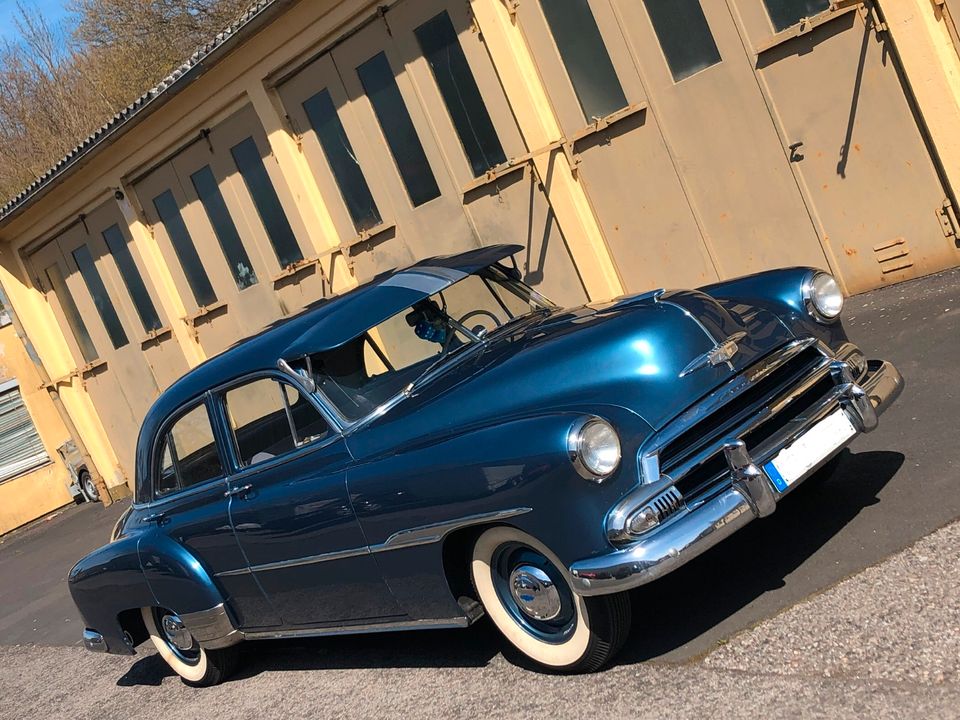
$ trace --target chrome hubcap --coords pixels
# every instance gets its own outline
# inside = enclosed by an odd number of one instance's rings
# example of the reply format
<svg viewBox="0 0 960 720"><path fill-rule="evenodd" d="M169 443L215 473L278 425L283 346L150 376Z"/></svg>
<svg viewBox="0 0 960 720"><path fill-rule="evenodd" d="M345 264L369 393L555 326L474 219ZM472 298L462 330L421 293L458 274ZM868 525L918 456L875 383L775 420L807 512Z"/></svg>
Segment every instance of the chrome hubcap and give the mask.
<svg viewBox="0 0 960 720"><path fill-rule="evenodd" d="M544 571L537 567L525 564L519 566L511 573L509 581L510 592L518 607L523 613L532 618L543 621L555 619L561 612L561 602L560 595L552 580Z"/></svg>
<svg viewBox="0 0 960 720"><path fill-rule="evenodd" d="M191 650L194 644L194 639L177 615L165 615L161 622L162 630L168 642L177 649L183 652Z"/></svg>

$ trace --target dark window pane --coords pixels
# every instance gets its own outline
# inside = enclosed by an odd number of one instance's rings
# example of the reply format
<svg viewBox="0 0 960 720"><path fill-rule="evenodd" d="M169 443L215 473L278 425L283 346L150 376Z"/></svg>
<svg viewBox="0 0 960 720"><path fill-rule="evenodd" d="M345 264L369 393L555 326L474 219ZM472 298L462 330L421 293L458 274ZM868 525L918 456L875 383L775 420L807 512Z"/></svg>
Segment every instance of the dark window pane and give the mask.
<svg viewBox="0 0 960 720"><path fill-rule="evenodd" d="M62 272L59 266L55 264L47 268L45 272L51 287L57 298L70 328L78 344L83 358L86 364L98 359L98 353L88 332L70 292L66 285Z"/></svg>
<svg viewBox="0 0 960 720"><path fill-rule="evenodd" d="M118 225L113 225L102 233L104 239L137 311L145 331L149 332L160 330L162 324L136 265L125 238Z"/></svg>
<svg viewBox="0 0 960 720"><path fill-rule="evenodd" d="M382 220L357 159L338 116L330 94L326 89L309 98L303 104L304 109L321 146L358 233L380 224Z"/></svg>
<svg viewBox="0 0 960 720"><path fill-rule="evenodd" d="M169 190L154 198L153 202L176 253L198 306L205 306L215 304L217 298L199 257L192 239L183 220L180 210L172 193Z"/></svg>
<svg viewBox="0 0 960 720"><path fill-rule="evenodd" d="M430 66L446 106L471 165L475 176L479 176L489 169L507 160L472 73L469 66L448 13L444 11L416 29L415 33L422 51Z"/></svg>
<svg viewBox="0 0 960 720"><path fill-rule="evenodd" d="M803 18L812 16L829 9L830 4L829 0L764 0L769 14L776 30L780 31L797 23Z"/></svg>
<svg viewBox="0 0 960 720"><path fill-rule="evenodd" d="M164 475L166 463L171 461L175 467L180 490L223 476L224 472L218 451L206 406L201 404L177 420L167 436L167 442L170 456L165 452L161 462L160 475L157 486L165 487Z"/></svg>
<svg viewBox="0 0 960 720"><path fill-rule="evenodd" d="M259 215L276 254L279 264L284 268L303 259L303 255L253 138L246 139L230 150L253 200Z"/></svg>
<svg viewBox="0 0 960 720"><path fill-rule="evenodd" d="M247 288L257 283L257 278L235 225L230 215L216 180L210 167L206 166L191 175L191 180L216 235L231 272L239 289Z"/></svg>
<svg viewBox="0 0 960 720"><path fill-rule="evenodd" d="M287 412L279 384L273 379L260 379L225 392L224 398L227 413L234 436L240 464L244 467L257 464L292 451L296 447L290 417Z"/></svg>
<svg viewBox="0 0 960 720"><path fill-rule="evenodd" d="M585 117L590 121L596 118L603 117L627 105L627 101L587 0L541 0L542 8Z"/></svg>
<svg viewBox="0 0 960 720"><path fill-rule="evenodd" d="M649 15L668 65L675 81L679 81L721 61L721 57L704 14L699 0L644 0Z"/></svg>
<svg viewBox="0 0 960 720"><path fill-rule="evenodd" d="M413 205L418 206L439 196L440 192L418 136L402 97L385 54L381 52L358 67L357 72L364 89L371 103Z"/></svg>
<svg viewBox="0 0 960 720"><path fill-rule="evenodd" d="M74 250L72 254L82 277L115 349L127 345L129 341L95 264L87 245L81 245Z"/></svg>

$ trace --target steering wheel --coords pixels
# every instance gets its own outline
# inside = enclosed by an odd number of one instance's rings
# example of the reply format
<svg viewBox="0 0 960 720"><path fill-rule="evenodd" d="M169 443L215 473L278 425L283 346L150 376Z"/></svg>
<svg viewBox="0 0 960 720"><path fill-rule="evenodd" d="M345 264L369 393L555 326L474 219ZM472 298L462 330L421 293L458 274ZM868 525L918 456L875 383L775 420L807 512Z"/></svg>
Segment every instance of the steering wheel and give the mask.
<svg viewBox="0 0 960 720"><path fill-rule="evenodd" d="M503 323L501 321L493 312L482 309L478 309L469 312L462 316L458 321L460 325L466 326L466 322L472 317L482 315L489 317L494 323L497 328L501 327Z"/></svg>

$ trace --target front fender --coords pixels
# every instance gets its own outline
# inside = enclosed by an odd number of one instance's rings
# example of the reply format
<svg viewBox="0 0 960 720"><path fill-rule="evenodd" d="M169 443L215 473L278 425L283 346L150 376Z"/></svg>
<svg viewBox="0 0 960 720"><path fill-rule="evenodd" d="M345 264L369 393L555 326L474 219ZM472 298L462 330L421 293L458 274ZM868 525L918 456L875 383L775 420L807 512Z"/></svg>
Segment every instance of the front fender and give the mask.
<svg viewBox="0 0 960 720"><path fill-rule="evenodd" d="M465 519L489 517L506 510L527 509L505 520L547 544L564 562L610 550L605 531L605 518L609 508L638 482L637 450L652 429L632 411L609 405L570 409L522 418L422 439L378 458L360 462L348 471L348 484L353 505L380 567L399 602L412 617L448 617L458 611L444 577L443 550L446 531ZM574 422L585 414L599 415L613 423L621 435L622 463L613 476L599 484L582 479L573 468L567 452L567 435ZM402 545L392 542L405 534L425 535L425 544Z"/></svg>
<svg viewBox="0 0 960 720"><path fill-rule="evenodd" d="M152 593L154 605L172 610L182 615L211 609L224 602L222 594L210 575L200 562L184 546L158 531L140 535L138 550L143 574Z"/></svg>
<svg viewBox="0 0 960 720"><path fill-rule="evenodd" d="M822 324L812 319L805 309L802 288L807 276L818 269L807 267L793 267L762 272L706 286L699 289L715 298L755 306L773 312L795 336L811 336L816 337L835 349L846 341L847 337L840 321L828 324Z"/></svg>

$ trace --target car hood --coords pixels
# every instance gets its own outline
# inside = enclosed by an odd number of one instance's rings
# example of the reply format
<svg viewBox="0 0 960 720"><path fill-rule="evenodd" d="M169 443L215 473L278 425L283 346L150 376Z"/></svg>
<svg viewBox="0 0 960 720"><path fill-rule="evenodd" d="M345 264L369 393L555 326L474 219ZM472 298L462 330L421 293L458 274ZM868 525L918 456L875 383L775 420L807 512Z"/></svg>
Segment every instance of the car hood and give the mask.
<svg viewBox="0 0 960 720"><path fill-rule="evenodd" d="M652 429L657 429L739 371L795 337L772 312L732 301L719 301L699 291L656 292L602 304L555 310L525 318L492 334L463 360L450 359L450 367L369 426L369 439L375 446L379 428L387 432L394 443L420 435L431 435L520 416L566 410L587 411L609 405L624 408L640 416ZM706 355L730 337L736 341L737 352L726 362L711 366Z"/></svg>

